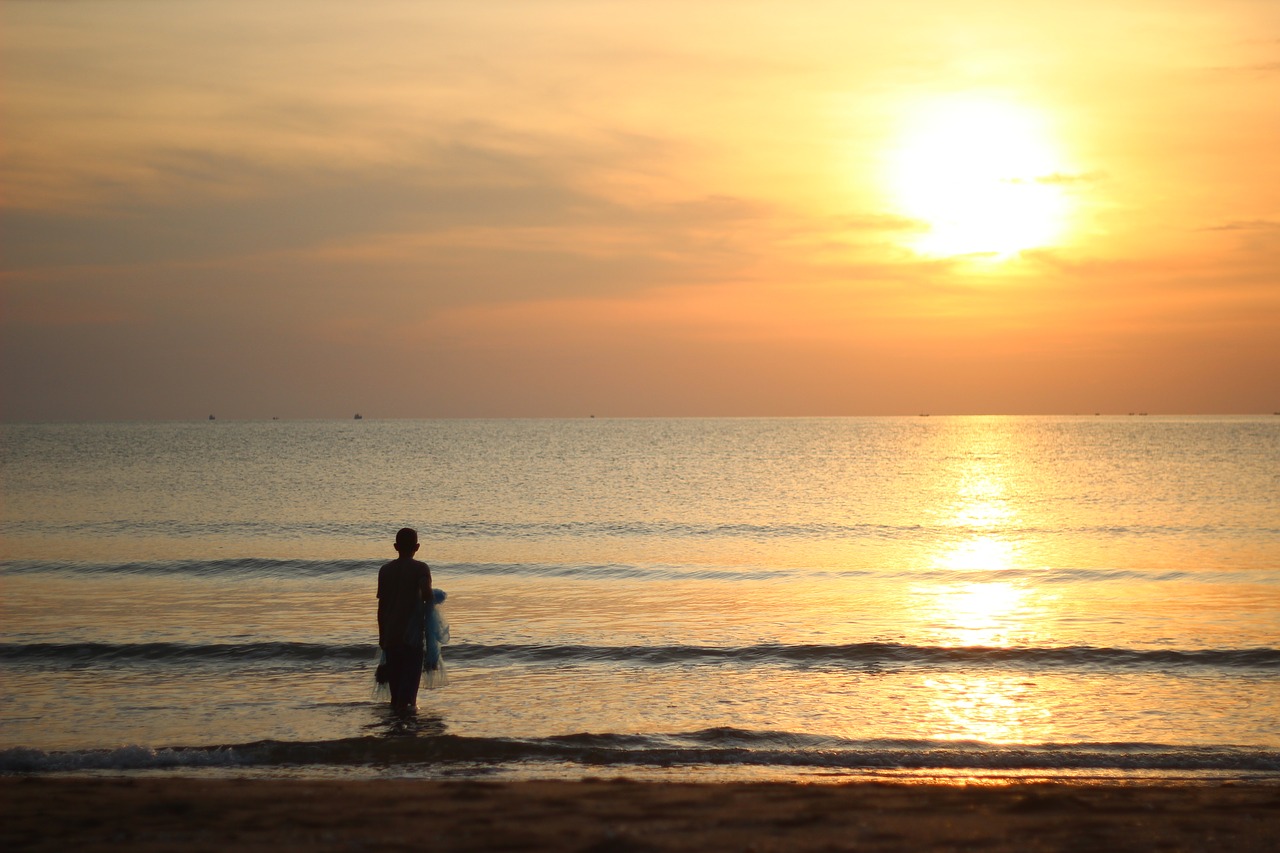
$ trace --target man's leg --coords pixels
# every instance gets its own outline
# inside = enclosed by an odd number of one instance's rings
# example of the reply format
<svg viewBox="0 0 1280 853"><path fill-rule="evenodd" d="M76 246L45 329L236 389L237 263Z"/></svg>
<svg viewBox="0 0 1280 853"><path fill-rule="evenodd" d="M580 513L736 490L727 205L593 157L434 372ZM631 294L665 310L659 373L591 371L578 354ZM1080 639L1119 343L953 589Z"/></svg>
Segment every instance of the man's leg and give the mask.
<svg viewBox="0 0 1280 853"><path fill-rule="evenodd" d="M387 650L387 659L389 674L389 684L392 706L399 709L413 707L416 703L416 695L420 684L423 650L403 646Z"/></svg>

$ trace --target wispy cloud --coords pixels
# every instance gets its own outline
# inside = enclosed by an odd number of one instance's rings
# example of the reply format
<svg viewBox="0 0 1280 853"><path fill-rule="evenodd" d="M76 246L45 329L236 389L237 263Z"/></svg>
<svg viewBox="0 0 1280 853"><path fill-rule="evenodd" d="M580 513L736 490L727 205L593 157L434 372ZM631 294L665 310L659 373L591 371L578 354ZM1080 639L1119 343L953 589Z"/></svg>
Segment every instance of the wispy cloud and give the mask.
<svg viewBox="0 0 1280 853"><path fill-rule="evenodd" d="M1108 178L1105 172L1093 171L1085 173L1075 174L1054 173L1034 178L1035 183L1047 185L1066 186L1088 184L1095 184Z"/></svg>
<svg viewBox="0 0 1280 853"><path fill-rule="evenodd" d="M1220 224L1207 227L1200 229L1206 231L1271 231L1280 230L1280 221L1260 219L1252 220L1235 220Z"/></svg>

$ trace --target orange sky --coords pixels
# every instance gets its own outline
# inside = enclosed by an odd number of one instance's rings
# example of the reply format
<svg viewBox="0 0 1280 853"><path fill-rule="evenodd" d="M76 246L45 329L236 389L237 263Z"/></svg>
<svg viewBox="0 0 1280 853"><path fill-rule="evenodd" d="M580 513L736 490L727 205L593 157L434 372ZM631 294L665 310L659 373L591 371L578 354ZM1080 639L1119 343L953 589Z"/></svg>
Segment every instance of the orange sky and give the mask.
<svg viewBox="0 0 1280 853"><path fill-rule="evenodd" d="M1280 407L1280 6L1272 0L728 2L400 2L99 0L95 2L9 2L0 7L0 169L1 417L8 420L186 418L514 416L817 415L920 413L1267 412Z"/></svg>

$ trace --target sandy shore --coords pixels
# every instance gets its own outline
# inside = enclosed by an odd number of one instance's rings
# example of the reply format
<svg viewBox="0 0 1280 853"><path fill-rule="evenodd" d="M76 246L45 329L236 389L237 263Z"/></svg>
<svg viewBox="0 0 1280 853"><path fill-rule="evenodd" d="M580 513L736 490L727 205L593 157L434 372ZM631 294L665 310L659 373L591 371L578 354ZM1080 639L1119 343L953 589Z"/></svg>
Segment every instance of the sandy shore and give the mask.
<svg viewBox="0 0 1280 853"><path fill-rule="evenodd" d="M1027 785L1000 788L860 783L843 785L650 783L619 781L488 783L483 782L206 780L182 778L31 778L0 778L0 846L7 850L366 850L410 850L700 851L970 850L995 851L1205 850L1280 851L1280 787L1233 785L1190 787Z"/></svg>

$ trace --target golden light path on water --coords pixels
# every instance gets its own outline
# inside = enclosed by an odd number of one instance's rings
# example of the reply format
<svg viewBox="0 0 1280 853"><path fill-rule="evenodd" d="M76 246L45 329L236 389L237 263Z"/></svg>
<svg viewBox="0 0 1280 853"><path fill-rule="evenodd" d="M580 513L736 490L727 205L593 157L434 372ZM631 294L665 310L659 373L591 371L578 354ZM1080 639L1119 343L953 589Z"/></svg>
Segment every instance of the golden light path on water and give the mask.
<svg viewBox="0 0 1280 853"><path fill-rule="evenodd" d="M921 604L921 619L940 631L939 642L943 646L999 648L1038 645L1039 624L1051 602L1051 596L1019 579L921 583L913 587L913 594ZM1026 742L1033 726L1038 730L1051 725L1053 714L1045 692L1037 690L1035 683L1019 675L967 672L933 674L921 681L928 694L928 723L934 738L1002 743ZM980 446L950 473L954 495L942 523L964 533L963 539L941 546L931 562L934 569L986 573L1007 571L1020 566L1017 544L1008 531L1023 521L1011 498L1004 467L1015 454L984 452Z"/></svg>

